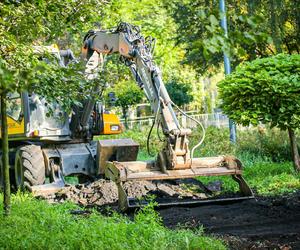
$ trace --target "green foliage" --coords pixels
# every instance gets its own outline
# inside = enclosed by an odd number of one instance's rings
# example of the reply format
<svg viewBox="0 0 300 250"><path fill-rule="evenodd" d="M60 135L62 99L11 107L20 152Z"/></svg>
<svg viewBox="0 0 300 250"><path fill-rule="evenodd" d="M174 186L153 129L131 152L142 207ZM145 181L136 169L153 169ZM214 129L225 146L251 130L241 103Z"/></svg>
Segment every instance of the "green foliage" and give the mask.
<svg viewBox="0 0 300 250"><path fill-rule="evenodd" d="M234 66L238 65L242 61L255 58L255 52L265 56L268 52L267 44L271 41L268 35L267 27L261 24L265 17L260 13L252 13L252 15L248 15L245 10L249 11L245 2L227 1L228 33L228 38L219 24L223 14L219 10L218 2L202 0L191 1L193 0L180 1L174 0L170 8L171 13L178 24L178 34L177 41L185 47L186 55L184 62L194 66L200 73L208 73L219 68L223 60L223 52L230 57L231 61Z"/></svg>
<svg viewBox="0 0 300 250"><path fill-rule="evenodd" d="M166 83L166 88L172 100L175 104L179 106L183 106L185 104L189 104L192 100L193 102L193 97L191 94L192 86L185 83L180 83L175 80L177 79L175 79Z"/></svg>
<svg viewBox="0 0 300 250"><path fill-rule="evenodd" d="M275 162L283 162L291 160L291 154L290 143L287 132L276 129L268 129L258 128L258 130L251 130L247 132L240 132L238 138L238 154L243 154L243 152L247 152L247 154L257 156L265 160Z"/></svg>
<svg viewBox="0 0 300 250"><path fill-rule="evenodd" d="M55 41L60 37L60 39L65 39L64 43L68 43L67 39L71 36L71 40L81 46L82 37L86 29L92 26L91 23L97 21L101 15L102 11L105 6L105 1L99 0L84 0L79 2L70 0L62 1L41 1L37 0L23 1L11 1L7 0L0 3L0 36L2 55L4 50L6 53L8 49L13 49L11 42L22 44L26 43L29 44L35 43L35 45L43 43L49 43Z"/></svg>
<svg viewBox="0 0 300 250"><path fill-rule="evenodd" d="M86 26L87 21L91 22L100 14L103 7L102 1L98 0L78 3L70 0L65 1L5 1L0 3L0 67L1 91L9 92L26 90L27 91L34 90L35 93L40 93L50 101L57 100L63 107L68 108L78 100L78 90L82 91L81 95L84 96L89 93L92 86L86 86L82 72L82 65L71 65L67 68L62 68L57 64L47 64L40 60L41 55L36 55L33 50L33 45L57 41L59 35L62 39L66 34L72 34L77 44L77 50L79 43L79 39ZM83 89L87 87L89 91Z"/></svg>
<svg viewBox="0 0 300 250"><path fill-rule="evenodd" d="M115 85L113 89L111 90L115 93L116 99L115 105L121 107L122 109L124 118L126 118L127 112L129 107L133 105L137 104L141 101L144 96L143 92L137 84L132 81L124 81Z"/></svg>
<svg viewBox="0 0 300 250"><path fill-rule="evenodd" d="M56 205L52 205L48 204L44 201L39 201L27 195L18 194L13 196L12 209L12 216L4 218L0 213L0 244L2 249L71 249L225 249L225 246L218 240L204 236L201 230L193 232L189 230L170 230L165 228L161 223L161 219L152 207L147 207L140 211L135 217L133 221L118 214L114 214L110 217L105 217L96 212L86 216L82 215L72 215L69 211L82 209L73 204L67 203ZM0 200L2 200L2 195L0 195Z"/></svg>
<svg viewBox="0 0 300 250"><path fill-rule="evenodd" d="M282 129L293 128L298 128L300 125L300 73L300 55L290 55L281 54L273 57L259 59L242 65L237 68L235 72L229 75L218 85L222 102L221 108L231 119L238 123L246 126L250 124L257 125L261 122L264 123L270 123L272 127L277 126Z"/></svg>
<svg viewBox="0 0 300 250"><path fill-rule="evenodd" d="M116 103L117 106L124 107L127 109L130 106L138 103L142 100L143 96L144 96L142 91L134 82L130 81L126 82L122 82L116 85L115 86L113 90L115 93L117 98Z"/></svg>
<svg viewBox="0 0 300 250"><path fill-rule="evenodd" d="M227 0L226 5L228 29L228 39L220 26L219 21L223 15L219 13L219 2L210 0L188 0L182 1L175 0L166 2L178 26L178 33L177 40L186 49L186 56L184 62L194 66L199 72L208 73L219 68L223 60L223 50L230 58L234 69L240 62L254 59L258 56L267 56L271 54L281 53L283 51L287 53L299 53L299 11L295 11L300 4L293 1L274 0L266 1L241 1Z"/></svg>

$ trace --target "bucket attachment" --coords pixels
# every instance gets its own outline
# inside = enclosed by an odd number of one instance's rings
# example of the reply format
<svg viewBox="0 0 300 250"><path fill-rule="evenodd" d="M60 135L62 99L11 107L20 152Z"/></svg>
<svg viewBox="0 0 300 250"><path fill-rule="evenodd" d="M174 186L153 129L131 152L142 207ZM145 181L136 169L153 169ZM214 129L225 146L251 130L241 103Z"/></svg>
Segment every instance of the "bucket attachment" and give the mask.
<svg viewBox="0 0 300 250"><path fill-rule="evenodd" d="M244 199L255 198L252 191L242 176L242 164L237 158L230 156L220 156L216 157L194 158L190 168L182 169L171 169L173 170L162 169L158 163L160 161L150 161L146 162L140 161L118 162L117 161L111 162L107 162L105 173L106 177L116 182L118 187L119 203L120 210L125 210L129 208L144 206L147 202L128 197L124 188L123 184L128 181L162 180L168 180L192 178L199 176L221 176L230 175L239 185L240 192L243 196L239 197L218 199L220 201L239 200ZM177 205L184 204L182 205L212 202L217 200L205 199L191 199L187 200L177 201L173 203L169 201L157 204L161 206Z"/></svg>

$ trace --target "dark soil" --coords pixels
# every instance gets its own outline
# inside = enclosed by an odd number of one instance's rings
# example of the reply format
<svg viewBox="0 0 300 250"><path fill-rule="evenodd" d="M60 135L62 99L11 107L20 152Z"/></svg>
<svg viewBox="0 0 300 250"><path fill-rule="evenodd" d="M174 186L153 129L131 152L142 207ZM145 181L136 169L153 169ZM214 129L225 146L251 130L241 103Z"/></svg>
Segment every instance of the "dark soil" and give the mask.
<svg viewBox="0 0 300 250"><path fill-rule="evenodd" d="M179 225L185 228L195 228L203 225L206 233L213 234L224 239L227 242L230 249L300 249L300 192L280 197L257 197L257 201L250 200L228 204L216 205L217 204L193 207L173 207L162 209L159 212L163 218L164 223L167 227L174 228Z"/></svg>
<svg viewBox="0 0 300 250"><path fill-rule="evenodd" d="M206 233L211 234L223 239L228 245L230 249L300 249L300 191L293 194L277 197L256 197L256 199L249 200L232 203L209 204L190 207L177 206L158 209L165 225L172 229L179 227L194 229L203 226ZM86 207L95 207L100 211L105 211L105 206L116 208L118 198L116 185L110 181L104 180L100 180L96 182L67 187L60 192L54 195L45 198L50 202L62 202L69 200ZM139 197L152 192L159 194L163 197L174 197L178 200L182 198L187 198L191 199L200 198L207 198L206 194L197 190L191 183L166 183L142 181L142 182L127 182L124 187L130 197ZM220 183L213 183L211 189L218 190L221 188ZM180 188L175 184L181 184Z"/></svg>

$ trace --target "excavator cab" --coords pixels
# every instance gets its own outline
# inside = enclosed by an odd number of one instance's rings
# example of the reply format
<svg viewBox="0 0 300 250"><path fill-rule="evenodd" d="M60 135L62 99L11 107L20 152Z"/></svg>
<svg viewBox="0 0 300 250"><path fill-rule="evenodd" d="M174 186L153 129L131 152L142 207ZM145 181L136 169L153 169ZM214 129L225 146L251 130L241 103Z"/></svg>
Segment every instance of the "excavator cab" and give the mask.
<svg viewBox="0 0 300 250"><path fill-rule="evenodd" d="M25 138L44 140L48 139L51 140L59 140L59 138L64 137L64 139L69 138L70 134L67 114L61 110L57 103L49 103L43 98L33 93L31 94L26 92L20 93L15 92L8 94L7 109L8 135L11 140L21 140ZM47 116L50 106L53 113L52 117Z"/></svg>

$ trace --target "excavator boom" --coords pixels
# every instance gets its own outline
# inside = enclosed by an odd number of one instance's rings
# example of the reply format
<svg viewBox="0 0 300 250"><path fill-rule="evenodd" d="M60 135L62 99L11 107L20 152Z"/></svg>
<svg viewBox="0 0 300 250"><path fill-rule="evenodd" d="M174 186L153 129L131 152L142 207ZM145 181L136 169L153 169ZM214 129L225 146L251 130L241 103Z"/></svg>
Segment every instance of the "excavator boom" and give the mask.
<svg viewBox="0 0 300 250"><path fill-rule="evenodd" d="M132 205L132 199L126 195L123 184L128 181L155 180L161 180L191 178L199 176L210 176L227 175L232 176L234 180L238 182L242 195L247 198L253 197L253 193L245 181L242 176L242 166L239 160L234 157L226 156L203 158L193 158L188 143L188 138L192 133L191 129L181 127L173 107L176 106L172 101L168 93L162 80L161 72L154 62L152 56L154 39L150 38L146 38L142 36L138 27L125 23L121 23L116 29L112 30L91 31L85 36L82 52L88 63L94 53L101 55L116 53L120 54L122 60L130 69L136 82L143 90L155 114L155 120L159 118L161 122L162 131L165 137L165 141L163 149L158 154L156 160L148 162L132 161L127 162L107 161L105 168L105 176L117 182L119 193L119 204L122 209L126 209Z"/></svg>

